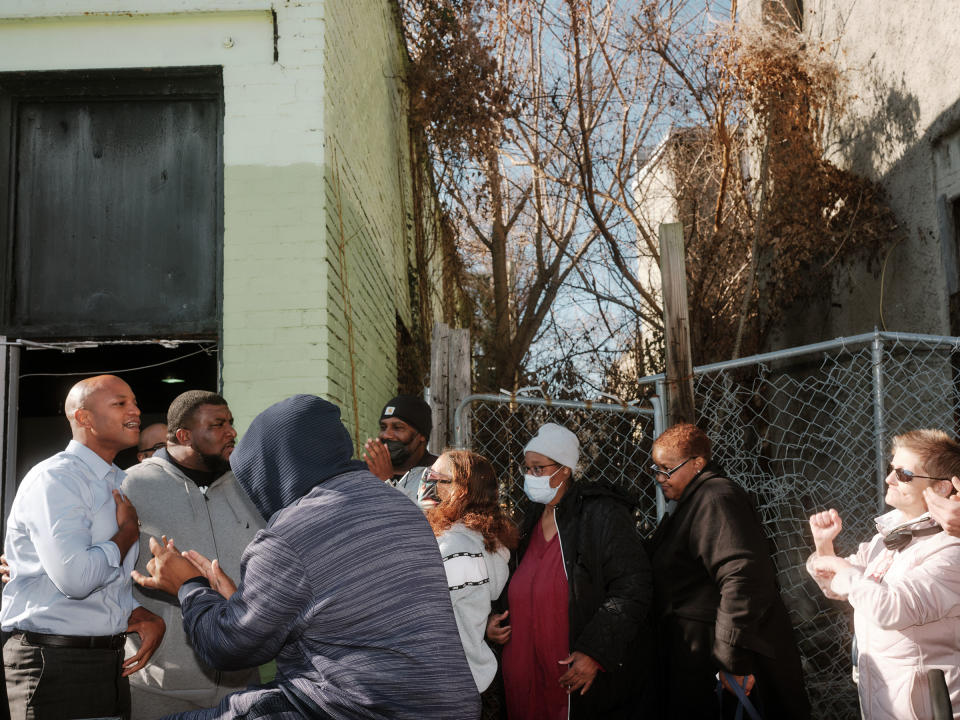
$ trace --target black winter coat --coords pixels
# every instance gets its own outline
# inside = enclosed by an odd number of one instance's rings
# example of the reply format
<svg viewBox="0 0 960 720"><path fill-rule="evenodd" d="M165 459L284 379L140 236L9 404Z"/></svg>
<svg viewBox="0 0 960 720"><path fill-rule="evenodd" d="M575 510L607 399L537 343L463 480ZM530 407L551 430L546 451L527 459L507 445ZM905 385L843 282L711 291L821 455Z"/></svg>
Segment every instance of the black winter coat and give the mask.
<svg viewBox="0 0 960 720"><path fill-rule="evenodd" d="M556 507L557 526L568 581L570 650L583 652L603 666L586 695L572 695L571 716L574 720L628 718L640 717L641 698L652 652L647 621L652 594L650 565L631 513L635 501L617 489L604 484L576 482L570 487ZM533 504L523 528L515 565L519 565L544 509L543 505Z"/></svg>
<svg viewBox="0 0 960 720"><path fill-rule="evenodd" d="M658 641L657 656L663 718L717 718L719 713L715 690L718 669L740 675L755 674L758 690L750 696L763 703L763 718L809 718L809 706L791 624L779 592L768 543L751 500L741 487L724 476L720 467L710 463L687 486L672 513L664 517L649 543L655 586L654 615Z"/></svg>

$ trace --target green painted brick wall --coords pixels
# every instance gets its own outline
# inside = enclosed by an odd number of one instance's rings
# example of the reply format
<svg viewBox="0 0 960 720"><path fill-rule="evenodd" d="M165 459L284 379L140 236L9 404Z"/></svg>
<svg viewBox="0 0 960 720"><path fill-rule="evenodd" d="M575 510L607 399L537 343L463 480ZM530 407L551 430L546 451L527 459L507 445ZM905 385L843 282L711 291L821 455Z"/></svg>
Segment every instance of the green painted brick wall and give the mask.
<svg viewBox="0 0 960 720"><path fill-rule="evenodd" d="M394 12L394 3L386 0L357 0L329 4L325 32L325 188L328 310L329 396L344 407L344 421L359 442L376 432L381 405L396 392L396 315L410 322L410 303L406 278L408 196L410 191L405 97L403 85L406 57ZM353 415L354 401L360 417Z"/></svg>
<svg viewBox="0 0 960 720"><path fill-rule="evenodd" d="M305 205L317 204L315 198L323 193L322 166L305 164L282 166L227 166L224 173L225 207L223 350L224 392L242 429L260 411L274 402L297 392L330 396L326 373L329 355L325 341L326 314L318 310L326 305L326 251L322 219L299 218L296 209L280 209L264 201L273 198L285 203L296 197Z"/></svg>
<svg viewBox="0 0 960 720"><path fill-rule="evenodd" d="M224 390L242 431L256 413L281 398L300 392L316 393L342 406L344 421L358 444L376 432L380 408L396 391L396 317L411 322L408 284L410 180L404 87L406 55L397 21L395 0L331 0L277 6L279 64L225 72L225 147L234 144L240 157L250 155L243 143L255 144L257 163L225 163L225 205L223 359ZM231 123L249 125L244 137L231 136ZM302 162L290 162L291 148L303 143ZM263 117L253 124L248 119L258 113Z"/></svg>

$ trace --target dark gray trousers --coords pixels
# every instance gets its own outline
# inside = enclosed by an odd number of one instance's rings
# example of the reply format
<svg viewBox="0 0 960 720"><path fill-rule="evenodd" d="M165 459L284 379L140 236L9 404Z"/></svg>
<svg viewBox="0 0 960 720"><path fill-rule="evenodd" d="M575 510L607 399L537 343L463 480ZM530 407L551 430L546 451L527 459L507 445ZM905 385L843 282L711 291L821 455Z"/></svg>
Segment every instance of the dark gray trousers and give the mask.
<svg viewBox="0 0 960 720"><path fill-rule="evenodd" d="M3 656L5 677L11 720L73 720L83 718L121 717L130 718L130 694L128 679L121 677L123 649L81 649L40 647L27 644L22 637L7 637L4 632Z"/></svg>

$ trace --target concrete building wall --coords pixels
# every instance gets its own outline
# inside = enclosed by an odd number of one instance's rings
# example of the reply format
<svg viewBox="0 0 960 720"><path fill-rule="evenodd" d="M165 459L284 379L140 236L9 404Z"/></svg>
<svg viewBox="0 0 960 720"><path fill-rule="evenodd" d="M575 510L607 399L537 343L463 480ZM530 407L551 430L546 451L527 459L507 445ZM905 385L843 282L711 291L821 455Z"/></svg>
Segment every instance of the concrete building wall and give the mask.
<svg viewBox="0 0 960 720"><path fill-rule="evenodd" d="M960 53L960 5L950 0L915 1L902 3L867 3L856 0L806 0L803 4L803 31L824 45L840 65L849 98L845 115L832 121L828 129L828 158L840 165L883 183L899 221L902 240L872 263L858 263L836 269L832 297L815 308L808 307L779 334L778 346L872 330L876 325L890 330L942 334L950 333L949 293L956 283L948 278L943 259L956 239L940 230L936 199L946 192L948 200L960 194L960 188L937 177L935 157L960 125L960 94L951 60ZM744 18L758 18L761 0L748 2Z"/></svg>
<svg viewBox="0 0 960 720"><path fill-rule="evenodd" d="M407 210L409 189L404 98L401 92L405 54L392 0L273 0L87 0L80 8L69 0L6 0L0 7L0 70L59 70L222 65L225 115L223 124L224 204L222 382L241 429L265 406L297 392L315 393L344 405L344 420L360 441L375 429L380 406L396 388L395 317L410 318L407 284ZM350 356L350 326L353 334L353 373ZM360 410L354 422L354 396ZM348 324L345 306L353 311Z"/></svg>
<svg viewBox="0 0 960 720"><path fill-rule="evenodd" d="M938 229L936 203L938 193L933 172L934 146L944 117L960 98L960 94L949 59L959 52L960 5L949 0L885 4L883 10L850 0L834 1L817 0L805 3L804 28L809 35L828 41L843 71L851 97L847 115L833 127L831 159L859 173L880 181L886 188L893 209L901 223L902 241L889 251L883 273L883 325L892 330L949 334L947 283L941 258L943 241L952 243L954 238L941 238ZM853 333L880 324L879 312L856 312L858 302L879 308L880 286L875 273L853 268L848 287L839 287L836 302L847 308L841 315Z"/></svg>

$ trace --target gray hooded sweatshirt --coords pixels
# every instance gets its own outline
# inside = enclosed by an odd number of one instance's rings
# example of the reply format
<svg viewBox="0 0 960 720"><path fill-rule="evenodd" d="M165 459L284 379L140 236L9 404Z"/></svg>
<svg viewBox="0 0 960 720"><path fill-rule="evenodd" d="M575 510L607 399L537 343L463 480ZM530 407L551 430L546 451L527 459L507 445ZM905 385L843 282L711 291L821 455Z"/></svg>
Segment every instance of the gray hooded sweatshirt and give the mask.
<svg viewBox="0 0 960 720"><path fill-rule="evenodd" d="M232 578L240 578L240 555L265 523L260 513L237 482L232 471L220 476L204 492L172 463L159 457L152 457L129 469L122 489L137 509L140 521L140 552L136 567L144 575L150 556L149 537L171 536L179 550L195 549L209 559L217 558L223 570ZM134 585L134 598L146 608L162 617L167 625L164 638L147 667L130 677L133 700L133 720L144 720L175 712L216 705L225 695L260 681L257 669L228 672L211 669L194 652L184 632L178 598ZM127 658L134 653L139 644L139 636L133 635L127 638Z"/></svg>

